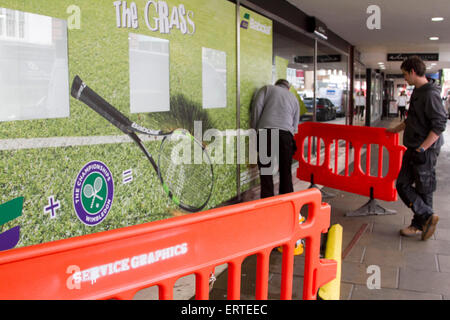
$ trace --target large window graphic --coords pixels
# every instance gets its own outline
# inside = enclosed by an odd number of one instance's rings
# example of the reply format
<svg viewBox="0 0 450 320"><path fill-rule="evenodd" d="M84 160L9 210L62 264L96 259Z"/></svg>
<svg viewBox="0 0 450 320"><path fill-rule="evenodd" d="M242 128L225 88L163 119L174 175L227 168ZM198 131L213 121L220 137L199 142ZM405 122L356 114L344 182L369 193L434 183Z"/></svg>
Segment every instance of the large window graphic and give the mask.
<svg viewBox="0 0 450 320"><path fill-rule="evenodd" d="M69 90L67 44L67 25L66 21L45 16L1 8L0 10L0 121L8 121L68 117L70 112L69 105Z"/></svg>

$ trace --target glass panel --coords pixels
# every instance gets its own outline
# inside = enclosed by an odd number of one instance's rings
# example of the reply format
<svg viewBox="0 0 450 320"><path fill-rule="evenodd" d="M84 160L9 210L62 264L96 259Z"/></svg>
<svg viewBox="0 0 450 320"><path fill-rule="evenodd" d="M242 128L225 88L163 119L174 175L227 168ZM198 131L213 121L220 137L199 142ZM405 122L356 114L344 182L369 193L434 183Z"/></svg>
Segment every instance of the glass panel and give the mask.
<svg viewBox="0 0 450 320"><path fill-rule="evenodd" d="M317 63L317 85L316 90L317 102L317 120L342 124L346 123L345 117L348 107L348 60L347 56L342 54L334 49L318 42ZM331 103L332 107L327 109L325 102Z"/></svg>
<svg viewBox="0 0 450 320"><path fill-rule="evenodd" d="M292 92L298 95L300 102L300 122L313 120L313 104L312 104L314 93L314 40L279 23L274 22L274 29L273 50L274 62L272 79L273 83L280 78L284 78L292 84Z"/></svg>
<svg viewBox="0 0 450 320"><path fill-rule="evenodd" d="M67 23L63 20L50 17L2 8L0 12L0 69L5 76L0 77L0 121L7 121L69 117L69 92L67 44Z"/></svg>
<svg viewBox="0 0 450 320"><path fill-rule="evenodd" d="M381 74L376 72L372 71L371 94L371 124L375 123L381 119L382 111L382 93L383 83L382 85L383 78Z"/></svg>
<svg viewBox="0 0 450 320"><path fill-rule="evenodd" d="M354 73L354 102L353 125L365 125L366 98L366 69L363 65L359 63L355 63Z"/></svg>

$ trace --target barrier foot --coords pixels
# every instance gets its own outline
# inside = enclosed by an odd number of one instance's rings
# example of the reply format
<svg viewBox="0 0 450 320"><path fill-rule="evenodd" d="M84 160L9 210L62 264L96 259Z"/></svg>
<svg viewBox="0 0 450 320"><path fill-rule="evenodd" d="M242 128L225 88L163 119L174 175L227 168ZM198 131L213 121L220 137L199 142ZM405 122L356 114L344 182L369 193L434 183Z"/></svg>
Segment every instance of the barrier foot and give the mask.
<svg viewBox="0 0 450 320"><path fill-rule="evenodd" d="M308 188L309 189L313 188L317 188L321 193L322 195L322 199L327 199L335 197L336 195L332 193L327 192L320 188L316 185L315 184L311 184Z"/></svg>
<svg viewBox="0 0 450 320"><path fill-rule="evenodd" d="M367 203L360 208L354 211L349 212L344 216L351 217L359 216L376 215L392 215L398 213L394 210L386 209L379 205L376 199L370 199Z"/></svg>

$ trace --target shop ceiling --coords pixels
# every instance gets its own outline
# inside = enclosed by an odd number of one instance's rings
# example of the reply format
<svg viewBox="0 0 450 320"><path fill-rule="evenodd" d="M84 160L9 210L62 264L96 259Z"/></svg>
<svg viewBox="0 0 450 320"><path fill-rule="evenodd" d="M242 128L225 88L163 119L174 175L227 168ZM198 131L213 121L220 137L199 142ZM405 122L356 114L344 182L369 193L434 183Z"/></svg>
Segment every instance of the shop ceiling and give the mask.
<svg viewBox="0 0 450 320"><path fill-rule="evenodd" d="M314 16L323 21L329 29L356 47L361 54L361 61L369 68L378 68L378 63L383 61L386 68L385 73L398 74L401 62L387 62L387 53L439 53L439 61L427 62L428 72L435 72L442 68L450 68L450 18L450 0L392 0L388 1L380 0L285 0L297 7L307 15ZM370 30L367 26L367 21L372 14L366 11L370 5L377 5L380 9L380 29ZM444 21L438 22L430 21L432 17L443 17ZM433 36L437 36L440 40L434 41L428 39Z"/></svg>

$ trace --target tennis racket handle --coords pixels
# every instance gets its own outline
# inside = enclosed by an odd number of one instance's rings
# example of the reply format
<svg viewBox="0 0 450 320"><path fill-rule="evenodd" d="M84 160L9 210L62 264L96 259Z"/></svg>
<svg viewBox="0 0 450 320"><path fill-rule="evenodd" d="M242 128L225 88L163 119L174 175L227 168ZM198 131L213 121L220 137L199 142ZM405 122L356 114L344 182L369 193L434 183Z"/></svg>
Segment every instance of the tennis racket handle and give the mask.
<svg viewBox="0 0 450 320"><path fill-rule="evenodd" d="M71 95L76 99L81 101L87 105L98 113L125 133L128 134L132 132L131 127L132 122L125 116L84 83L77 74L73 81L71 91Z"/></svg>

